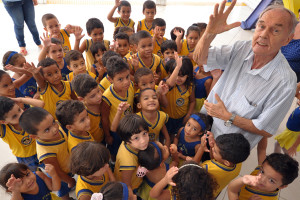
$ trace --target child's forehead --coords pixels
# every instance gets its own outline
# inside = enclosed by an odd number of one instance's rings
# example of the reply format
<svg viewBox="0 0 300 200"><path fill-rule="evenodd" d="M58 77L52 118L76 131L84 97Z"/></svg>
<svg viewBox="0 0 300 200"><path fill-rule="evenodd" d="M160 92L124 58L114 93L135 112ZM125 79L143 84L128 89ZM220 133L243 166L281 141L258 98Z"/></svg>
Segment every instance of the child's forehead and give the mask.
<svg viewBox="0 0 300 200"><path fill-rule="evenodd" d="M142 45L150 43L152 43L152 37L145 37L147 38L142 38L138 41L138 45Z"/></svg>
<svg viewBox="0 0 300 200"><path fill-rule="evenodd" d="M129 69L125 69L127 70L124 70L115 74L113 79L123 78L128 76L130 73Z"/></svg>
<svg viewBox="0 0 300 200"><path fill-rule="evenodd" d="M52 50L57 50L62 49L62 44L51 44L50 48L50 52Z"/></svg>
<svg viewBox="0 0 300 200"><path fill-rule="evenodd" d="M119 42L117 43L128 43L130 42L126 39L122 39L118 38L115 40Z"/></svg>
<svg viewBox="0 0 300 200"><path fill-rule="evenodd" d="M51 65L50 65L46 67L42 67L41 69L43 72L44 73L50 73L55 71L60 68L56 65L58 64L53 64Z"/></svg>
<svg viewBox="0 0 300 200"><path fill-rule="evenodd" d="M144 12L156 12L156 9L154 8L145 8Z"/></svg>
<svg viewBox="0 0 300 200"><path fill-rule="evenodd" d="M281 174L274 169L268 162L264 162L261 167L261 170L265 172L263 173L270 178L274 179L274 180L282 182L282 178L283 178Z"/></svg>
<svg viewBox="0 0 300 200"><path fill-rule="evenodd" d="M167 48L164 52L164 53L169 52L175 52L175 49L171 48Z"/></svg>
<svg viewBox="0 0 300 200"><path fill-rule="evenodd" d="M150 82L154 79L154 77L153 73L148 73L150 74L142 75L139 77L139 81L137 82L141 83L145 83Z"/></svg>
<svg viewBox="0 0 300 200"><path fill-rule="evenodd" d="M121 6L120 11L121 11L125 10L123 11L127 10L125 11L131 10L131 7L129 6Z"/></svg>
<svg viewBox="0 0 300 200"><path fill-rule="evenodd" d="M81 63L79 62L85 61L83 57L80 57L77 59L70 60L70 64L72 65L73 64Z"/></svg>
<svg viewBox="0 0 300 200"><path fill-rule="evenodd" d="M42 131L46 128L50 127L53 123L54 118L53 117L51 114L47 114L49 115L46 115L42 121L38 124L36 124L36 127L38 131Z"/></svg>
<svg viewBox="0 0 300 200"><path fill-rule="evenodd" d="M94 28L91 30L91 34L103 33L104 32L102 28Z"/></svg>
<svg viewBox="0 0 300 200"><path fill-rule="evenodd" d="M49 19L44 22L46 22L46 26L47 25L59 24L59 20L58 22L57 18L53 18Z"/></svg>

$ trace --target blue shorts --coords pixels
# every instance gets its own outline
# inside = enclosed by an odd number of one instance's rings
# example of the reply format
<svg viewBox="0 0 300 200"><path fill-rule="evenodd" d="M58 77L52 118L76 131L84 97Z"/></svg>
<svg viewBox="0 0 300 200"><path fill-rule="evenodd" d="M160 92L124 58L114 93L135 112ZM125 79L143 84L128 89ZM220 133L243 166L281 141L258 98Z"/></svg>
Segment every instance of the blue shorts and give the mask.
<svg viewBox="0 0 300 200"><path fill-rule="evenodd" d="M107 145L107 147L109 150L111 155L117 155L118 150L120 145L122 141L119 135L115 132L110 131L110 134L113 138L113 144L111 145Z"/></svg>
<svg viewBox="0 0 300 200"><path fill-rule="evenodd" d="M183 121L184 117L177 119L169 118L168 122L166 123L166 127L168 131L169 135L173 135L177 134L180 128L184 126L183 123Z"/></svg>
<svg viewBox="0 0 300 200"><path fill-rule="evenodd" d="M28 166L30 170L35 172L39 166L42 167L39 164L39 162L37 158L37 154L34 155L29 157L16 157L16 158L18 162L19 163L20 163L24 164ZM42 163L41 165L43 165Z"/></svg>
<svg viewBox="0 0 300 200"><path fill-rule="evenodd" d="M73 188L69 188L67 183L63 181L61 181L61 187L59 191L57 192L57 196L60 197L62 197L68 194L72 189ZM72 177L72 174L70 173L67 174L71 177ZM46 175L50 178L53 178L48 174Z"/></svg>

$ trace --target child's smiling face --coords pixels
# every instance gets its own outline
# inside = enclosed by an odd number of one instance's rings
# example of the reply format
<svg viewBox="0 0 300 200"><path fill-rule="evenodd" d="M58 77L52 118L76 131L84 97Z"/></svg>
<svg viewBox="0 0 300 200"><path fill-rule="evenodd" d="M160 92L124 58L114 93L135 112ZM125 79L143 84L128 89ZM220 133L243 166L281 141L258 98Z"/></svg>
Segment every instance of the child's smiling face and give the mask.
<svg viewBox="0 0 300 200"><path fill-rule="evenodd" d="M119 12L118 10L118 14L119 13L122 20L128 21L131 13L131 7L127 6L122 6Z"/></svg>

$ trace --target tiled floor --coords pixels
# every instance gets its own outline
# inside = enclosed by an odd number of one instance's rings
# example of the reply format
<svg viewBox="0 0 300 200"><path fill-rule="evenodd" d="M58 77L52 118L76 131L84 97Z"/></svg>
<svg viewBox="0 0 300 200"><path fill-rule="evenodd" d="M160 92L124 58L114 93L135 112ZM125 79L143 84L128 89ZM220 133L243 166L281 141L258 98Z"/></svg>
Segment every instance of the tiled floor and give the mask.
<svg viewBox="0 0 300 200"><path fill-rule="evenodd" d="M104 23L105 29L105 39L112 40L113 25L105 19L112 6L112 0L107 0L105 5L52 5L54 4L48 5L43 4L36 7L36 21L38 29L42 35L43 29L41 21L42 15L46 13L52 13L56 15L63 27L68 24L80 25L84 30L86 21L92 17L97 17ZM158 6L156 17L160 17L166 20L167 24L166 37L170 38L169 34L171 29L176 26L180 26L186 29L193 23L198 22L208 22L208 19L213 10L212 2L218 1L203 1L205 0L193 1L187 5L179 4L179 0L175 0L176 3L166 6ZM0 56L2 57L6 51L13 50L19 51L14 34L12 21L5 10L2 4L0 2L0 25L1 29L0 36ZM252 31L245 31L240 28L235 29L217 36L213 43L215 45L231 44L235 41L240 40L250 40L253 33ZM300 193L300 178L297 178L289 187L281 191L280 195L280 199L294 200L299 199ZM38 48L34 44L31 36L26 26L25 28L25 36L27 44L27 49L29 53L26 59L31 62L37 63ZM246 6L236 6L229 18L228 22L241 21L245 20L252 11L251 9ZM0 168L7 163L16 161L14 157L11 153L7 145L1 139L0 144ZM253 149L250 156L244 164L240 175L249 174L257 164L256 153L256 149ZM131 18L136 21L143 19L141 3L137 3L137 5L132 5L132 11ZM296 106L295 101L287 116L280 126L278 133L284 130L287 119L290 113ZM274 138L269 139L268 153L273 153ZM5 200L9 199L9 195L5 194L4 190L0 189L0 199ZM224 200L228 199L225 189L220 195L218 200ZM71 42L74 43L74 36L71 36ZM296 158L299 162L300 160L299 153Z"/></svg>

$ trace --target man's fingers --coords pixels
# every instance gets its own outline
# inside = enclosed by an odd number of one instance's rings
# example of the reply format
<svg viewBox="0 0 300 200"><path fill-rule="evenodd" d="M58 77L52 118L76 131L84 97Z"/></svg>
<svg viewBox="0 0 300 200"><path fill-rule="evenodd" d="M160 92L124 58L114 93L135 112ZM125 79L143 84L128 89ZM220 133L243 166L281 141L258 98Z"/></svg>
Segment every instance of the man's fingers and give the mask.
<svg viewBox="0 0 300 200"><path fill-rule="evenodd" d="M215 97L217 101L218 102L222 102L222 101L218 94L216 93L215 92Z"/></svg>
<svg viewBox="0 0 300 200"><path fill-rule="evenodd" d="M229 31L230 30L234 28L239 27L241 24L241 22L236 22L231 24L230 23L227 27Z"/></svg>
<svg viewBox="0 0 300 200"><path fill-rule="evenodd" d="M225 12L226 15L228 16L234 7L236 3L236 0L233 0L230 5ZM226 4L226 1L225 2Z"/></svg>

